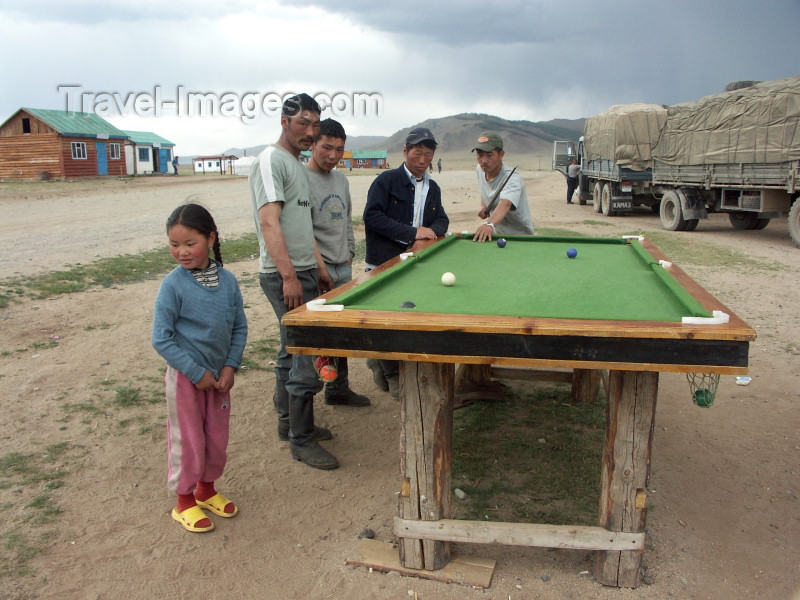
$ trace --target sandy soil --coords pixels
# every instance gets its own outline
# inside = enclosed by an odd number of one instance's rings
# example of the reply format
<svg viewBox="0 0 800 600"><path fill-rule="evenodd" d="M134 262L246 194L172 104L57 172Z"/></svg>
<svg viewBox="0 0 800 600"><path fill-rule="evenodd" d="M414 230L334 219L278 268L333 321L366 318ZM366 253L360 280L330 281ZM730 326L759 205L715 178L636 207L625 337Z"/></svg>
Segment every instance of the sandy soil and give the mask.
<svg viewBox="0 0 800 600"><path fill-rule="evenodd" d="M606 589L584 573L592 567L590 553L514 547L457 545L456 552L494 559L498 562L490 589L485 590L374 572L344 565L365 526L374 529L378 540L390 540L398 487L398 405L374 386L362 361L352 361L352 387L371 396L374 406L362 410L318 404L317 421L334 429L335 439L326 444L343 463L339 471L318 472L291 460L285 443L277 441L271 402L273 374L263 371L241 373L235 386L229 465L219 486L242 510L234 520L216 519L217 529L208 535L187 534L168 515L173 502L165 487L165 446L162 403L152 403L138 425L122 422L123 412L107 402L113 386L134 386L160 394L161 361L150 346L151 311L158 280L36 301L26 300L0 310L0 414L0 454L42 451L47 445L69 442L71 460L64 486L52 494L65 513L52 524L33 529L46 534L45 549L31 561L34 577L0 582L0 598L242 598L455 599L605 598L788 599L800 592L800 409L800 307L800 250L790 242L785 222L773 222L765 231L735 232L724 215L715 215L692 233L673 233L688 244L700 243L746 254L753 268L684 264L680 266L754 327L760 336L751 346L751 385L737 387L732 376L722 378L716 404L708 410L693 406L683 376L662 374L652 460L648 547L643 560L649 582L634 590ZM223 236L253 231L246 179L215 176L0 185L0 203L6 247L0 279L165 245L162 223L176 205L190 199L205 203L215 215ZM536 226L581 230L600 235L661 231L657 217L644 212L614 220L593 214L591 206L565 205L563 177L549 172L524 172ZM243 287L252 341L276 335L275 318L256 282L257 260L229 265ZM454 232L475 227L474 171L439 174ZM0 489L6 524L20 523L30 511L28 490ZM351 177L356 214L360 214L371 176ZM76 407L91 402L105 409L84 414Z"/></svg>

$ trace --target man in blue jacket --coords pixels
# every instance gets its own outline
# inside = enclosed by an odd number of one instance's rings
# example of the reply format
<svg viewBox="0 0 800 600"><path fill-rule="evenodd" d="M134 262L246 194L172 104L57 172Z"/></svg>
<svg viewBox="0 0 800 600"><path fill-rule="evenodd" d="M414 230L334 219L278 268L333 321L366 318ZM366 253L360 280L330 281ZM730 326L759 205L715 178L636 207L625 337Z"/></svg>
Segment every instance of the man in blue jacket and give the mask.
<svg viewBox="0 0 800 600"><path fill-rule="evenodd" d="M419 127L409 131L403 150L405 162L398 168L387 171L378 176L370 187L363 215L366 240L366 262L368 271L404 252L414 249L414 244L419 240L434 240L447 232L449 221L442 204L440 187L429 177L428 170L434 158L437 143L430 129ZM399 398L399 363L395 361L368 359L367 364L372 370L376 384L395 398Z"/></svg>

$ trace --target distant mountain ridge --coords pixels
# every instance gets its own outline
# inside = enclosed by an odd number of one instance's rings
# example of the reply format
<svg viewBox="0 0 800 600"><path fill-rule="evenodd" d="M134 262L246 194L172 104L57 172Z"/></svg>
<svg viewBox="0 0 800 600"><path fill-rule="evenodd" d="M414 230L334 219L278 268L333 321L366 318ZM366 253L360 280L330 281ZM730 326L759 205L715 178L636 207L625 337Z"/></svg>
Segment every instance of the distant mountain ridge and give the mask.
<svg viewBox="0 0 800 600"><path fill-rule="evenodd" d="M385 136L348 136L346 143L346 149L350 151L361 150L366 148L379 147L388 138ZM267 144L262 144L245 148L231 147L221 153L228 155L234 155L241 158L243 156L256 156L266 148Z"/></svg>
<svg viewBox="0 0 800 600"><path fill-rule="evenodd" d="M401 153L407 133L416 127L426 127L431 130L438 143L437 151L441 153L454 152L463 152L470 149L481 132L488 130L499 132L504 141L504 151L517 154L550 154L553 140L577 140L583 133L585 119L555 119L543 122L536 122L521 120L514 121L491 115L478 113L463 113L452 116L429 119L402 129L389 136L353 136L347 138L346 150L385 150L390 153ZM246 148L229 148L221 154L239 156L259 154L267 145L263 144Z"/></svg>
<svg viewBox="0 0 800 600"><path fill-rule="evenodd" d="M548 154L552 152L552 141L557 140L576 140L582 135L585 119L567 120L561 119L545 122L534 122L522 120L514 121L491 115L476 113L464 113L456 115L427 120L400 130L389 137L379 145L372 146L368 149L385 149L390 153L402 151L406 135L415 127L428 127L438 142L437 153L460 152L471 149L482 131L498 132L503 139L505 152L519 154Z"/></svg>

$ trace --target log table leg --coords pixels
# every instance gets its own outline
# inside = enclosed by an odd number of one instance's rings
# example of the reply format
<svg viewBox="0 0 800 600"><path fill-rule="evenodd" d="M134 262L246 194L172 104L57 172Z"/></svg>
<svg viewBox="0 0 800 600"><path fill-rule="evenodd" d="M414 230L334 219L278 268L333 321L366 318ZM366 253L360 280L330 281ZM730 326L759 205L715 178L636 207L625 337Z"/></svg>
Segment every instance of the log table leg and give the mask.
<svg viewBox="0 0 800 600"><path fill-rule="evenodd" d="M597 401L602 379L602 371L595 369L586 369L576 368L573 373L572 386L572 399L581 403L595 402Z"/></svg>
<svg viewBox="0 0 800 600"><path fill-rule="evenodd" d="M605 446L603 456L599 520L599 525L611 531L624 532L640 532L644 530L646 521L646 491L649 478L654 422L658 385L658 372L610 371L609 375ZM638 585L642 551L618 551L602 550L595 553L594 576L603 585L634 588Z"/></svg>
<svg viewBox="0 0 800 600"><path fill-rule="evenodd" d="M463 364L458 367L454 392L455 396L455 409L470 405L476 401L503 401L505 397L504 389L500 383L492 379L491 364Z"/></svg>
<svg viewBox="0 0 800 600"><path fill-rule="evenodd" d="M401 430L400 443L401 472L403 479L399 502L399 516L404 519L425 520L448 519L451 515L451 503L450 482L452 454L453 393L454 364L441 363L401 362L400 371ZM451 543L440 541L399 538L400 563L407 568L435 570L447 565L451 557Z"/></svg>

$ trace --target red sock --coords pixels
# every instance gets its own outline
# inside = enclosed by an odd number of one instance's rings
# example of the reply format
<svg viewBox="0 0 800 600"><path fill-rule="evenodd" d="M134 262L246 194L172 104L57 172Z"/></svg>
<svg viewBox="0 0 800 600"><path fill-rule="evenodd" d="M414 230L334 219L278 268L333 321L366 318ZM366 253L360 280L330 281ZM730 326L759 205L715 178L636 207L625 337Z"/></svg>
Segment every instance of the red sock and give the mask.
<svg viewBox="0 0 800 600"><path fill-rule="evenodd" d="M200 501L205 501L217 494L214 486L214 482L207 482L199 481L195 493L195 498ZM235 506L232 502L228 502L223 510L227 513L233 513L235 510Z"/></svg>
<svg viewBox="0 0 800 600"><path fill-rule="evenodd" d="M180 513L187 509L197 505L194 494L177 494L177 511ZM207 527L212 524L209 518L206 517L192 524L197 527Z"/></svg>
<svg viewBox="0 0 800 600"><path fill-rule="evenodd" d="M197 485L194 496L197 500L204 501L212 497L217 494L214 486L214 482L206 482L200 481Z"/></svg>
<svg viewBox="0 0 800 600"><path fill-rule="evenodd" d="M182 512L187 509L192 507L192 506L196 505L196 500L194 494L177 494L177 506L178 512Z"/></svg>

